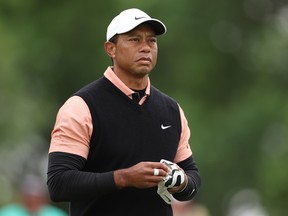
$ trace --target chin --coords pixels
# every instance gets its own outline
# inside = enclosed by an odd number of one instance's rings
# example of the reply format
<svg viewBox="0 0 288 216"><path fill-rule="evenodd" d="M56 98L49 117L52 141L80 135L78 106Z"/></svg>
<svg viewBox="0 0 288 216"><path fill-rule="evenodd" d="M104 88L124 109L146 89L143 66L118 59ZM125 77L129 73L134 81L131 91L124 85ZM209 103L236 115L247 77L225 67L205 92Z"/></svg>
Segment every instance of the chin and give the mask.
<svg viewBox="0 0 288 216"><path fill-rule="evenodd" d="M146 75L150 73L152 71L153 67L149 66L142 66L144 67L140 67L137 73L141 74Z"/></svg>
<svg viewBox="0 0 288 216"><path fill-rule="evenodd" d="M143 77L144 77L150 73L151 71L151 69L147 70L149 69L145 70L140 70L136 72L135 73L136 76L140 78Z"/></svg>

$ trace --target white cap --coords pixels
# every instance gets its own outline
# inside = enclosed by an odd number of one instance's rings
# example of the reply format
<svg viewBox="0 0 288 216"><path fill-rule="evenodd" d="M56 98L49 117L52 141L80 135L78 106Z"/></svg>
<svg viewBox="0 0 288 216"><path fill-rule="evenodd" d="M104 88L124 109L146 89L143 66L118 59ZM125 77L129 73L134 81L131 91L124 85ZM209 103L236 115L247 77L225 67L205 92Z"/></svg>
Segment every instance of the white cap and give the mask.
<svg viewBox="0 0 288 216"><path fill-rule="evenodd" d="M156 35L160 35L165 33L166 31L166 26L159 20L151 18L149 15L142 11L138 9L134 8L130 9L128 9L123 11L112 20L107 29L106 39L108 41L114 36L117 34L120 34L128 32L136 27L142 23L146 22L150 24L153 28L155 32Z"/></svg>

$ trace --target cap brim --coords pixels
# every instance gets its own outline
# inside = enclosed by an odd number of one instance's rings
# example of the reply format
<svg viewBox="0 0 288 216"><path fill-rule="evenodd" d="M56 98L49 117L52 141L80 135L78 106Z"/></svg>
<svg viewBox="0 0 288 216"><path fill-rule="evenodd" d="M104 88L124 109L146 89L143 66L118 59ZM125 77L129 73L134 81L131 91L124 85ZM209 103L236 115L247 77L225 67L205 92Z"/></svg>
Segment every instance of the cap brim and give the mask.
<svg viewBox="0 0 288 216"><path fill-rule="evenodd" d="M154 30L156 35L160 35L165 33L166 31L166 26L160 21L156 19L152 19L151 18L147 19L143 19L140 21L139 21L133 25L132 25L128 27L127 26L123 29L122 30L118 30L117 34L121 34L126 33L132 30L141 24L146 23L150 25L153 29Z"/></svg>
<svg viewBox="0 0 288 216"><path fill-rule="evenodd" d="M166 33L166 28L164 24L160 21L155 19L150 19L152 20L145 21L142 23L147 23L152 26L152 27L154 30L156 35L161 35L165 33Z"/></svg>

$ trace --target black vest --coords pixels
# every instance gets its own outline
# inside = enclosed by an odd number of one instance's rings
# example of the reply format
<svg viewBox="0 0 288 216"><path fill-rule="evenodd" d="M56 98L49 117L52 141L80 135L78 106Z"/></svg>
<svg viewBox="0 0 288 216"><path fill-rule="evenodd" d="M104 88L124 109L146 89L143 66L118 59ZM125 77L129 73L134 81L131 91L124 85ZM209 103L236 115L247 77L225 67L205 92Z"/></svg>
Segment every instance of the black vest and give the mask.
<svg viewBox="0 0 288 216"><path fill-rule="evenodd" d="M150 94L142 106L135 103L106 78L102 77L78 91L75 95L82 97L90 109L93 125L93 131L90 143L89 155L85 166L84 171L99 173L130 167L141 161L151 161L158 162L162 159L173 161L177 150L182 129L179 108L177 103L171 98L152 86ZM145 189L126 188L114 194L104 196L103 199L94 200L90 200L86 207L91 206L88 215L117 215L157 215L161 216L172 215L171 209L160 197L157 193L157 188ZM105 203L110 203L111 208L104 207Z"/></svg>

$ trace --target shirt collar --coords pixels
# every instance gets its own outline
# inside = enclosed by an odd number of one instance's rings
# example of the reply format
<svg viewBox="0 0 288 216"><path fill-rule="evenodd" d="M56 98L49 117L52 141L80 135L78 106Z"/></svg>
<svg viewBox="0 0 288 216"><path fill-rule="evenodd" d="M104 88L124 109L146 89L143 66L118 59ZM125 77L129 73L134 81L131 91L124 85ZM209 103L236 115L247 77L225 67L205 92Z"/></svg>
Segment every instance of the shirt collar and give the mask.
<svg viewBox="0 0 288 216"><path fill-rule="evenodd" d="M111 66L109 66L104 73L104 76L111 82L119 89L125 94L128 96L130 96L135 92L132 90L123 83L113 71ZM147 86L145 92L146 95L150 95L150 80L148 76L148 81Z"/></svg>

